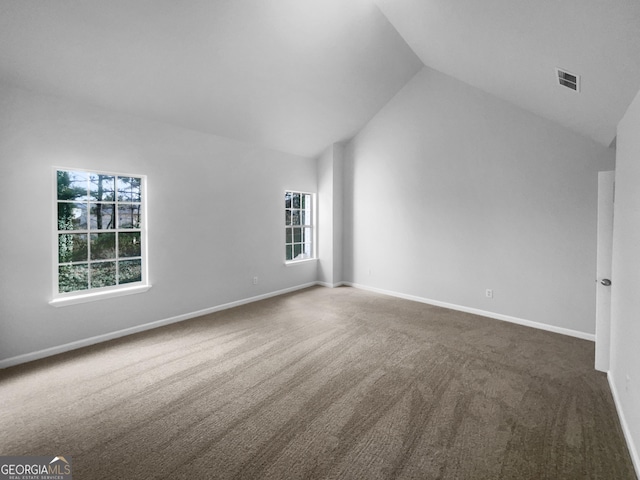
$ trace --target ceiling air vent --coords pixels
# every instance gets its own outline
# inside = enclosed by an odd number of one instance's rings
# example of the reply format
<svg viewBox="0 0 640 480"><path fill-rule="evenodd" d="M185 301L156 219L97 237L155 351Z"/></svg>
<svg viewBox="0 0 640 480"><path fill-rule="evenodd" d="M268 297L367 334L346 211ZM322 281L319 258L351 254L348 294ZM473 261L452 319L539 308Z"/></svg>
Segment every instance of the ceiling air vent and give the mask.
<svg viewBox="0 0 640 480"><path fill-rule="evenodd" d="M579 92L580 90L580 76L569 72L563 69L556 68L556 73L559 85L566 87L574 91Z"/></svg>

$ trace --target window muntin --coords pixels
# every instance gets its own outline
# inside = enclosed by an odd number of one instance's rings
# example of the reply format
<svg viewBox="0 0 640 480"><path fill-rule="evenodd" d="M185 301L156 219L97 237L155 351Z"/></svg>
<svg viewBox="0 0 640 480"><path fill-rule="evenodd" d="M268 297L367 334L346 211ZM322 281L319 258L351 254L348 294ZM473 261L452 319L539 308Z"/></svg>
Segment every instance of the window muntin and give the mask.
<svg viewBox="0 0 640 480"><path fill-rule="evenodd" d="M56 169L56 237L57 253L55 279L55 296L110 290L116 290L134 285L146 284L145 259L146 232L143 226L145 177L64 169Z"/></svg>
<svg viewBox="0 0 640 480"><path fill-rule="evenodd" d="M314 258L314 237L313 214L313 195L309 193L293 191L285 191L285 261L290 262L304 260Z"/></svg>

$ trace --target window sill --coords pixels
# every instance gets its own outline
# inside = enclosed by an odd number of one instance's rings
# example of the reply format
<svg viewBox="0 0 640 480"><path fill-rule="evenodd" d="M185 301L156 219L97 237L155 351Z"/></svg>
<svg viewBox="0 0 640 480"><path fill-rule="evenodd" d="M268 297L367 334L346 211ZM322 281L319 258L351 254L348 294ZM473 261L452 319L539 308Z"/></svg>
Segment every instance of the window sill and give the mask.
<svg viewBox="0 0 640 480"><path fill-rule="evenodd" d="M309 259L287 261L285 261L285 266L291 266L303 264L317 261L317 258L309 258Z"/></svg>
<svg viewBox="0 0 640 480"><path fill-rule="evenodd" d="M60 307L91 302L104 299L136 294L143 293L149 290L153 285L137 285L130 287L121 289L81 294L65 297L56 298L50 301L49 304L55 307Z"/></svg>

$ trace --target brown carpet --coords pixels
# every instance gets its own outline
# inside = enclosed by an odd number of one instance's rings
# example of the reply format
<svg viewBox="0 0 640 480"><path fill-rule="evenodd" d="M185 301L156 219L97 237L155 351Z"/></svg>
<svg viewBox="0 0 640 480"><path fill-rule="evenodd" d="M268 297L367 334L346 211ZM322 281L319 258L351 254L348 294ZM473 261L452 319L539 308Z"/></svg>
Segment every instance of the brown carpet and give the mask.
<svg viewBox="0 0 640 480"><path fill-rule="evenodd" d="M556 334L350 288L329 289L317 287L251 304L9 369L0 372L0 455L71 455L75 479L224 479L607 479L636 479L604 373L594 372L594 343Z"/></svg>

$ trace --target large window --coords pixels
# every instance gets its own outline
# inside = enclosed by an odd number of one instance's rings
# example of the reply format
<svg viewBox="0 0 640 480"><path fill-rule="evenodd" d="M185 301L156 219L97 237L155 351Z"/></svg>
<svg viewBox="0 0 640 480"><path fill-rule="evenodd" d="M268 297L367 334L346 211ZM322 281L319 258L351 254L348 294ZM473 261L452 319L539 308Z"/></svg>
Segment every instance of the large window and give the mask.
<svg viewBox="0 0 640 480"><path fill-rule="evenodd" d="M145 177L138 176L56 169L56 238L57 252L55 297L62 297L74 294L121 289L146 283L145 266L146 231L144 224Z"/></svg>
<svg viewBox="0 0 640 480"><path fill-rule="evenodd" d="M285 191L285 258L287 262L299 261L314 258L313 204L312 206L313 195L309 193L289 191Z"/></svg>

